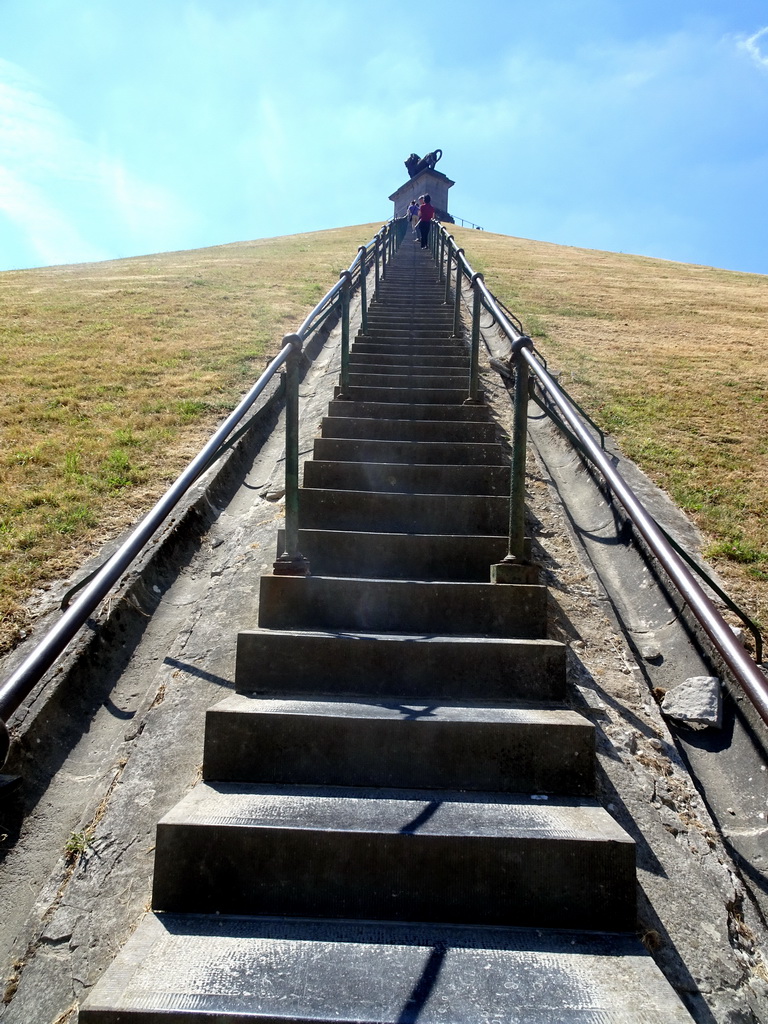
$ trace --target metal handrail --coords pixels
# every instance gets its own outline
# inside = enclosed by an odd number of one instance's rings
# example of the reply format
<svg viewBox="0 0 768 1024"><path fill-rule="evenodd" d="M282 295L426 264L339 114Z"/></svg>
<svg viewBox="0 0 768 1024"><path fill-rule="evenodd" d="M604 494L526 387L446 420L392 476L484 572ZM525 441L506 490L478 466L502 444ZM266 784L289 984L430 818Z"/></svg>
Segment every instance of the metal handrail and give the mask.
<svg viewBox="0 0 768 1024"><path fill-rule="evenodd" d="M655 518L653 520L676 552L699 578L704 580L708 588L720 598L726 607L738 617L743 625L751 634L755 647L755 660L759 665L763 660L763 639L759 627L736 603L711 576L671 535ZM578 452L588 460L589 455L577 436L572 432L550 403L533 391L530 395L532 399ZM491 366L507 379L514 377L506 363L491 358ZM593 426L592 422L581 407L576 403L560 383L560 389L582 417ZM604 436L599 429L595 428L600 435L601 448L605 449Z"/></svg>
<svg viewBox="0 0 768 1024"><path fill-rule="evenodd" d="M473 229L483 231L481 230L485 230L480 226L470 221L464 219L458 216L453 215L454 222L460 222L461 227L467 226Z"/></svg>
<svg viewBox="0 0 768 1024"><path fill-rule="evenodd" d="M534 354L531 340L511 323L484 282L482 275L474 272L466 257L443 227L436 225L433 233L433 254L440 259L445 251L446 279L450 278L450 263L455 262L457 279L460 273L469 278L473 289L481 296L475 308L485 307L512 344L512 358L516 373L515 400L527 403L527 373L533 373L539 385L578 439L624 508L627 514L670 579L734 677L764 722L768 725L768 681L746 650L654 520L583 424L572 404ZM517 424L513 439L513 449L519 446L525 451L527 429L519 430ZM518 512L521 521L509 526L519 534L522 528L522 513ZM520 481L515 483L516 468L513 463L513 489L521 487Z"/></svg>
<svg viewBox="0 0 768 1024"><path fill-rule="evenodd" d="M5 762L10 744L7 721L65 650L96 608L113 588L191 487L215 461L235 427L240 423L281 367L287 366L286 407L298 404L298 364L303 343L323 324L343 291L347 298L357 286L363 288L372 258L381 259L385 269L397 234L393 222L386 223L366 246L361 246L348 269L341 272L340 279L317 304L294 334L285 335L282 347L247 394L211 437L203 448L117 550L93 576L78 596L0 688L0 768ZM297 531L297 507L289 509L289 489L295 499L298 487L298 431L289 438L286 428L286 530ZM288 481L289 466L294 478Z"/></svg>

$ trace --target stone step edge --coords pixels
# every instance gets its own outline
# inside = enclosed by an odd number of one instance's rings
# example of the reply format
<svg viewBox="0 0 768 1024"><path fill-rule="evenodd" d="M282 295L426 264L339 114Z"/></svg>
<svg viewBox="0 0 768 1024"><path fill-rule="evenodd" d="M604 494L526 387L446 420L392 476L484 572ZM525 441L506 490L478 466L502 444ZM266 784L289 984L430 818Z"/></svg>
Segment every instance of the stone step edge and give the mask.
<svg viewBox="0 0 768 1024"><path fill-rule="evenodd" d="M403 836L417 818L425 817L418 827L408 834L427 840L436 838L536 842L542 840L607 844L606 848L635 846L633 839L594 797L475 791L310 785L201 781L159 819L158 830L177 826L197 828L222 827L344 834L363 834ZM559 819L570 831L552 830ZM276 817L274 809L280 807L283 812Z"/></svg>
<svg viewBox="0 0 768 1024"><path fill-rule="evenodd" d="M198 1013L268 1022L290 1019L303 1024L355 1024L403 1020L404 1009L422 1024L448 1020L507 1020L514 1024L537 1024L566 1019L564 1007L589 1005L605 1024L690 1024L690 1016L636 936L626 932L599 933L578 931L388 922L148 913L79 1010L81 1024L116 1024L157 1012L171 1024ZM218 979L215 995L200 996L197 981L204 972ZM264 964L270 964L269 984L258 982L266 977ZM162 967L169 954L173 968ZM233 952L240 968L233 971Z"/></svg>

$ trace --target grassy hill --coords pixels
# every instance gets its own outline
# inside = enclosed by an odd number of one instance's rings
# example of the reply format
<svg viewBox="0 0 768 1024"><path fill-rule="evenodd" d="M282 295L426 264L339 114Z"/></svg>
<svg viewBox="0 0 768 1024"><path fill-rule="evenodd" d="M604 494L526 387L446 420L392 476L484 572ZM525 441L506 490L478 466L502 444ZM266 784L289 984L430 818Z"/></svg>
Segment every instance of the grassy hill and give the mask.
<svg viewBox="0 0 768 1024"><path fill-rule="evenodd" d="M457 228L454 233L475 269L483 272L487 283L520 318L549 362L563 373L563 384L632 458L687 511L711 540L706 555L728 581L730 593L764 625L768 627L768 362L768 277L628 255L572 248Z"/></svg>
<svg viewBox="0 0 768 1024"><path fill-rule="evenodd" d="M376 224L110 262L0 273L0 371L3 381L0 427L0 652L14 645L28 621L24 603L35 588L67 575L107 539L138 519L154 503L259 374L286 332L294 329L381 225Z"/></svg>
<svg viewBox="0 0 768 1024"><path fill-rule="evenodd" d="M258 374L286 331L293 329L380 225L371 225L102 263L0 274L0 367L4 380L0 432L0 650L13 646L28 620L23 604L35 588L69 573L103 542L148 509ZM768 379L762 334L768 310L768 278L623 255L576 249L457 228L454 233L477 271L521 319L551 363L564 372L564 383L634 458L691 513L712 540L709 553L749 611L768 624L768 531L764 498L768 443Z"/></svg>

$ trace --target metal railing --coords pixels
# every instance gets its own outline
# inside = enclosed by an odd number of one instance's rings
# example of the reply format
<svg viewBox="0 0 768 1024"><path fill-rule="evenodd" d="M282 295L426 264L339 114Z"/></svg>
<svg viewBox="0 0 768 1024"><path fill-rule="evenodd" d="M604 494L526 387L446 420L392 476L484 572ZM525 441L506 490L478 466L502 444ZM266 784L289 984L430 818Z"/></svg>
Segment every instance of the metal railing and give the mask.
<svg viewBox="0 0 768 1024"><path fill-rule="evenodd" d="M484 229L480 226L470 221L464 219L460 217L454 215L453 218L454 222L458 222L463 227L469 227L469 228L482 231Z"/></svg>
<svg viewBox="0 0 768 1024"><path fill-rule="evenodd" d="M532 340L513 323L484 283L483 275L474 271L454 239L442 225L435 224L430 236L432 252L437 264L439 279L445 281L445 302L454 302L454 334L458 323L462 279L467 279L472 290L471 365L467 401L478 401L477 380L481 311L486 310L509 341L512 349L511 366L515 375L512 474L511 478L509 547L506 561L511 565L525 565L524 539L525 519L525 471L527 436L527 412L530 374L601 474L620 502L626 513L696 619L738 684L751 701L763 721L768 725L768 680L753 660L662 530L612 464L606 452L595 441L570 401L534 353ZM455 276L455 287L451 289L451 276Z"/></svg>
<svg viewBox="0 0 768 1024"><path fill-rule="evenodd" d="M89 578L77 597L0 688L0 768L5 763L10 745L7 721L63 653L98 606L116 585L187 492L228 446L227 440L280 369L286 367L285 407L286 411L286 508L285 549L275 563L275 573L307 574L308 563L298 549L298 503L299 441L298 432L300 363L303 343L335 313L339 315L348 373L349 332L349 305L351 296L359 287L362 307L362 334L367 332L367 276L372 270L376 289L385 276L389 262L404 234L404 225L393 221L384 225L368 244L360 247L350 266L340 274L340 279L318 303L295 332L285 336L280 350L247 394L211 437L207 443L108 561Z"/></svg>

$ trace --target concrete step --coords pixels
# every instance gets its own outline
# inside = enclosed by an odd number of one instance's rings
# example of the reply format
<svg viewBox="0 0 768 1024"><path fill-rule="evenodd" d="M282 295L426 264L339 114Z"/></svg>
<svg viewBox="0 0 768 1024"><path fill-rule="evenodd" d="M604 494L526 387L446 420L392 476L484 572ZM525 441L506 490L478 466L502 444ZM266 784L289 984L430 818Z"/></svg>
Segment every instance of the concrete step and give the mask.
<svg viewBox="0 0 768 1024"><path fill-rule="evenodd" d="M507 555L507 537L494 536L421 535L413 534L301 529L298 534L299 549L309 558L312 572L325 576L356 576L365 578L424 579L466 582L489 582L490 566L501 561ZM284 550L284 532L279 530L276 557Z"/></svg>
<svg viewBox="0 0 768 1024"><path fill-rule="evenodd" d="M353 438L375 440L389 440L423 442L460 443L499 443L499 433L493 421L473 421L419 420L369 417L371 418L338 417L326 416L321 420L321 437L326 438Z"/></svg>
<svg viewBox="0 0 768 1024"><path fill-rule="evenodd" d="M488 534L509 535L509 501L507 497L482 495L426 494L411 494L312 488L299 488L299 527L318 529L367 530L373 525L385 532L423 533Z"/></svg>
<svg viewBox="0 0 768 1024"><path fill-rule="evenodd" d="M550 640L471 637L413 634L377 634L348 631L343 634L297 630L241 630L237 642L235 679L237 690L264 693L282 693L286 696L354 694L374 698L413 693L424 699L493 702L535 701L539 702L562 701L565 696L565 646Z"/></svg>
<svg viewBox="0 0 768 1024"><path fill-rule="evenodd" d="M380 419L387 418L403 420L416 420L425 419L455 421L490 422L490 412L484 404L475 405L469 404L450 406L432 404L414 406L410 404L376 403L363 403L340 399L334 399L329 403L328 412L329 417L356 417L366 419Z"/></svg>
<svg viewBox="0 0 768 1024"><path fill-rule="evenodd" d="M438 279L437 267L434 262L426 262L422 265L415 264L409 265L399 265L395 260L387 269L380 282L382 289L395 283L399 284L397 294L401 299L407 296L408 288L415 289L418 295L429 293L429 288L436 286Z"/></svg>
<svg viewBox="0 0 768 1024"><path fill-rule="evenodd" d="M635 928L635 847L631 839L597 803L587 798L552 797L536 800L528 795L375 788L280 786L202 781L157 823L152 907L155 911L443 922L620 931Z"/></svg>
<svg viewBox="0 0 768 1024"><path fill-rule="evenodd" d="M418 324L431 322L439 324L445 321L453 322L453 301L447 305L444 301L444 286L436 288L428 285L398 299L393 293L383 295L381 304L369 309L375 319L400 318L409 319Z"/></svg>
<svg viewBox="0 0 768 1024"><path fill-rule="evenodd" d="M508 465L509 461L500 444L492 443L429 442L342 438L316 438L314 442L314 455L316 459L326 461L376 462L434 464Z"/></svg>
<svg viewBox="0 0 768 1024"><path fill-rule="evenodd" d="M426 309L436 309L445 308L445 292L444 285L438 285L436 274L417 274L409 281L402 274L392 278L388 276L380 283L377 296L369 306L370 311L375 312L403 309L414 307L422 313Z"/></svg>
<svg viewBox="0 0 768 1024"><path fill-rule="evenodd" d="M368 330L384 330L395 329L408 332L415 331L440 333L453 331L453 310L441 307L433 314L427 313L419 316L411 314L406 311L399 313L392 311L371 314L367 319Z"/></svg>
<svg viewBox="0 0 768 1024"><path fill-rule="evenodd" d="M387 374L393 377L408 376L449 378L454 377L461 382L465 381L469 370L469 358L460 356L452 357L445 356L421 357L415 354L407 358L398 354L388 356L384 354L365 353L359 355L351 354L349 367L350 373L361 374ZM433 362L425 362L424 358L429 358Z"/></svg>
<svg viewBox="0 0 768 1024"><path fill-rule="evenodd" d="M404 308L371 310L368 315L368 328L386 328L395 327L402 331L441 330L445 328L450 331L454 328L454 306L447 307L442 305L429 311L425 310L420 301L417 306L418 312Z"/></svg>
<svg viewBox="0 0 768 1024"><path fill-rule="evenodd" d="M203 776L206 780L255 782L282 785L356 786L462 790L591 796L595 790L594 726L574 711L527 705L510 707L418 701L409 696L384 701L321 698L289 700L276 696L261 698L248 694L233 694L207 712Z"/></svg>
<svg viewBox="0 0 768 1024"><path fill-rule="evenodd" d="M453 314L451 312L440 318L430 315L421 319L405 314L400 316L390 315L369 316L367 322L368 333L386 334L393 331L413 336L422 335L444 336L453 334Z"/></svg>
<svg viewBox="0 0 768 1024"><path fill-rule="evenodd" d="M369 317L367 323L369 332L380 332L396 331L409 334L413 333L430 334L437 336L445 336L453 333L453 316L451 311L442 316L426 316L420 320L408 315L397 316L389 315Z"/></svg>
<svg viewBox="0 0 768 1024"><path fill-rule="evenodd" d="M356 632L481 635L491 637L544 638L547 630L546 588L539 585L476 583L326 577L314 574L308 577L273 575L261 576L258 626L271 629L348 630Z"/></svg>
<svg viewBox="0 0 768 1024"><path fill-rule="evenodd" d="M400 387L349 386L345 394L350 400L373 402L414 403L462 404L468 396L468 386L461 388L436 388ZM339 397L341 389L337 387L334 394L334 398Z"/></svg>
<svg viewBox="0 0 768 1024"><path fill-rule="evenodd" d="M442 318L451 318L453 313L453 303L446 305L444 301L444 288L427 287L420 288L415 294L400 296L396 295L396 289L382 290L380 297L369 308L369 318L394 318L411 319L415 322L438 321Z"/></svg>
<svg viewBox="0 0 768 1024"><path fill-rule="evenodd" d="M447 308L445 301L445 284L439 284L436 275L428 274L426 275L417 275L409 282L387 280L380 285L379 295L370 305L370 310L375 312L404 311L413 310L424 316L424 310L433 311L438 314Z"/></svg>
<svg viewBox="0 0 768 1024"><path fill-rule="evenodd" d="M423 295L428 296L436 289L438 282L437 268L434 262L426 263L422 265L398 266L397 262L388 267L380 282L382 292L393 285L397 284L396 297L398 301L406 301L409 296L409 290L416 293L417 298Z"/></svg>
<svg viewBox="0 0 768 1024"><path fill-rule="evenodd" d="M445 307L445 285L438 282L437 274L429 270L425 273L411 269L411 279L408 281L408 271L391 277L387 276L380 282L379 295L370 305L371 310L397 308L405 308L415 304L418 309Z"/></svg>
<svg viewBox="0 0 768 1024"><path fill-rule="evenodd" d="M352 349L350 356L350 366L364 368L366 372L379 372L379 368L387 367L387 373L391 368L398 372L402 372L398 368L403 367L410 368L443 369L465 369L469 367L470 358L468 353L464 355L416 355L357 352Z"/></svg>
<svg viewBox="0 0 768 1024"><path fill-rule="evenodd" d="M379 362L384 356L370 356L367 361L360 361L355 357L350 358L349 373L359 375L386 375L395 378L404 376L410 378L416 377L421 378L435 377L440 379L442 387L446 379L455 378L457 382L462 383L467 380L469 369L469 359L457 359L452 366L440 359L430 364L423 362L416 358L409 361L398 357L387 362Z"/></svg>
<svg viewBox="0 0 768 1024"><path fill-rule="evenodd" d="M409 284L412 289L415 285L418 289L426 288L429 282L437 283L438 277L437 267L434 261L428 262L399 263L397 257L394 262L388 264L386 272L383 276L380 283L382 287L389 285L394 282L398 282L401 286L398 294L402 295L407 292Z"/></svg>
<svg viewBox="0 0 768 1024"><path fill-rule="evenodd" d="M461 342L446 341L434 343L421 344L396 341L390 342L368 338L355 341L351 350L356 353L383 354L390 354L442 356L466 356L466 345Z"/></svg>
<svg viewBox="0 0 768 1024"><path fill-rule="evenodd" d="M442 372L423 373L416 371L404 373L394 373L390 367L379 370L368 369L364 372L360 372L350 367L349 384L354 388L383 387L398 389L404 388L423 389L461 388L466 396L469 382L468 371L460 372L449 370Z"/></svg>
<svg viewBox="0 0 768 1024"><path fill-rule="evenodd" d="M571 931L407 924L166 914L148 914L79 1012L80 1024L235 1024L392 1024L417 1021L421 1024L474 1024L481 1021L527 1024L690 1024L691 1018L636 937L624 934L600 934Z"/></svg>
<svg viewBox="0 0 768 1024"><path fill-rule="evenodd" d="M407 345L416 344L420 346L431 345L441 345L458 344L466 351L466 346L460 338L454 338L452 329L446 328L442 330L433 329L429 331L407 330L394 327L383 327L371 326L368 335L373 342L377 341L388 345Z"/></svg>
<svg viewBox="0 0 768 1024"><path fill-rule="evenodd" d="M484 494L508 496L510 489L510 470L503 466L483 466L467 465L445 466L436 465L378 464L312 460L304 463L303 486L315 488L386 491L408 493L445 493Z"/></svg>

